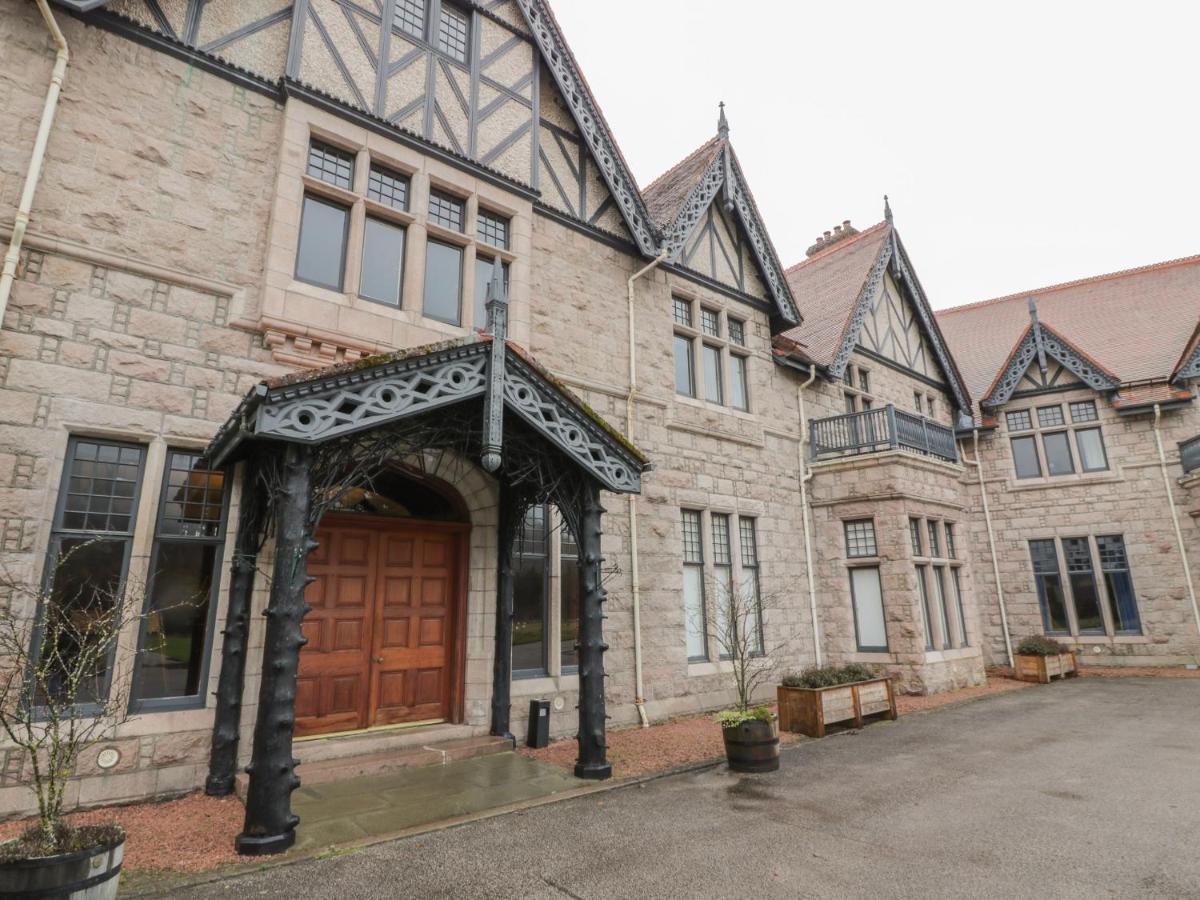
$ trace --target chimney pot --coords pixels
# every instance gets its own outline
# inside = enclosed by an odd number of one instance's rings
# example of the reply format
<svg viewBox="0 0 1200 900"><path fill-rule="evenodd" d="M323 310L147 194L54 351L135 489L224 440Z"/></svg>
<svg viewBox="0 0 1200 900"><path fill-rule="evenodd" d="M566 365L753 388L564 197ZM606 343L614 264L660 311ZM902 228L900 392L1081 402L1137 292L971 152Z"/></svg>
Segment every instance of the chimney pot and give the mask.
<svg viewBox="0 0 1200 900"><path fill-rule="evenodd" d="M829 240L831 236L831 232L827 230L827 231L824 232L823 236L825 240Z"/></svg>
<svg viewBox="0 0 1200 900"><path fill-rule="evenodd" d="M836 225L833 230L835 235L840 235L842 231L842 225Z"/></svg>
<svg viewBox="0 0 1200 900"><path fill-rule="evenodd" d="M847 229L850 227L851 223L849 219L845 220L843 220L842 226Z"/></svg>

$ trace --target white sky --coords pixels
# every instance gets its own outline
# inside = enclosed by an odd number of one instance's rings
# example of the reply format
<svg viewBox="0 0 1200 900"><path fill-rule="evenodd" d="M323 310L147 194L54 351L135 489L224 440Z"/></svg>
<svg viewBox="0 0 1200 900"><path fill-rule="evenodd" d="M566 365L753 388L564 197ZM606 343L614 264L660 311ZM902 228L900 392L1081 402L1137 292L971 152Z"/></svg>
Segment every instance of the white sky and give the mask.
<svg viewBox="0 0 1200 900"><path fill-rule="evenodd" d="M882 194L889 193L898 228L933 306L940 308L1200 252L1200 3L1012 1L1000 4L865 0L793 3L776 0L550 0L638 182L644 186L715 133L718 100L726 101L733 143L785 267L800 260L816 235L848 217L860 229L882 219Z"/></svg>

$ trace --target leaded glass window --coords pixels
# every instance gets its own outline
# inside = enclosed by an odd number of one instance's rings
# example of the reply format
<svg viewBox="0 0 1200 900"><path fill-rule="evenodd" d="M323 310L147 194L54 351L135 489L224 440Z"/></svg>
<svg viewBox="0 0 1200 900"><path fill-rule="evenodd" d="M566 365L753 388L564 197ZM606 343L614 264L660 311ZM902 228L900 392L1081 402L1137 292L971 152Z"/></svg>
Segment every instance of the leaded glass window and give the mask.
<svg viewBox="0 0 1200 900"><path fill-rule="evenodd" d="M764 647L756 527L755 519L747 517L738 517L741 576L741 590L744 603L747 607L746 626L750 631L750 644L755 653L764 653Z"/></svg>
<svg viewBox="0 0 1200 900"><path fill-rule="evenodd" d="M478 239L492 246L502 249L508 249L509 243L509 220L481 209L478 214L477 221L477 235Z"/></svg>
<svg viewBox="0 0 1200 900"><path fill-rule="evenodd" d="M720 337L720 315L718 311L705 308L701 308L701 329L704 334L715 337Z"/></svg>
<svg viewBox="0 0 1200 900"><path fill-rule="evenodd" d="M1030 550L1033 570L1046 633L1061 634L1069 632L1069 624L1066 611L1066 600L1061 578L1055 543L1052 539L1030 541Z"/></svg>
<svg viewBox="0 0 1200 900"><path fill-rule="evenodd" d="M1037 410L1038 423L1043 428L1055 427L1065 424L1065 421L1061 405L1039 407Z"/></svg>
<svg viewBox="0 0 1200 900"><path fill-rule="evenodd" d="M462 232L465 206L461 199L439 191L430 191L429 206L429 218L430 222L455 231Z"/></svg>
<svg viewBox="0 0 1200 900"><path fill-rule="evenodd" d="M315 139L310 142L307 173L311 176L333 185L349 190L353 184L354 154Z"/></svg>
<svg viewBox="0 0 1200 900"><path fill-rule="evenodd" d="M844 525L847 556L851 558L878 556L874 524L873 520L869 519L846 521Z"/></svg>
<svg viewBox="0 0 1200 900"><path fill-rule="evenodd" d="M150 585L134 680L134 700L203 703L203 680L207 672L221 553L224 540L225 473L205 468L200 453L183 450L168 451L152 558Z"/></svg>
<svg viewBox="0 0 1200 900"><path fill-rule="evenodd" d="M739 319L728 318L729 338L731 342L740 346L746 346L745 323Z"/></svg>
<svg viewBox="0 0 1200 900"><path fill-rule="evenodd" d="M1063 539L1063 551L1075 610L1078 629L1080 633L1104 633L1104 625L1101 611L1098 587L1095 577L1089 539L1085 537Z"/></svg>
<svg viewBox="0 0 1200 900"><path fill-rule="evenodd" d="M513 554L514 603L512 665L514 676L521 677L544 675L547 671L547 651L549 637L546 620L549 584L549 532L548 511L546 505L538 505L530 508L526 514Z"/></svg>
<svg viewBox="0 0 1200 900"><path fill-rule="evenodd" d="M1141 634L1140 617L1131 578L1131 573L1123 538L1120 534L1096 537L1101 567L1117 632L1121 634Z"/></svg>
<svg viewBox="0 0 1200 900"><path fill-rule="evenodd" d="M469 20L467 14L443 2L440 13L440 25L438 37L438 49L451 58L460 62L466 62L468 55Z"/></svg>
<svg viewBox="0 0 1200 900"><path fill-rule="evenodd" d="M673 319L675 323L687 327L692 327L692 306L691 302L677 297L673 299Z"/></svg>
<svg viewBox="0 0 1200 900"><path fill-rule="evenodd" d="M921 526L921 520L916 518L910 518L909 523L912 551L914 556L923 556Z"/></svg>
<svg viewBox="0 0 1200 900"><path fill-rule="evenodd" d="M1007 413L1006 417L1008 430L1013 432L1024 431L1032 429L1032 422L1031 415L1029 410L1021 410Z"/></svg>
<svg viewBox="0 0 1200 900"><path fill-rule="evenodd" d="M682 530L684 606L687 652L690 660L708 660L706 617L704 593L704 561L700 511L682 510Z"/></svg>
<svg viewBox="0 0 1200 900"><path fill-rule="evenodd" d="M425 35L426 7L427 0L396 0L394 23L397 28L412 36L423 39Z"/></svg>
<svg viewBox="0 0 1200 900"><path fill-rule="evenodd" d="M395 209L402 210L407 210L410 184L410 179L406 176L378 165L372 164L369 171L367 194L368 198Z"/></svg>
<svg viewBox="0 0 1200 900"><path fill-rule="evenodd" d="M1072 421L1076 423L1084 423L1098 420L1098 414L1096 405L1094 401L1070 402L1070 409Z"/></svg>

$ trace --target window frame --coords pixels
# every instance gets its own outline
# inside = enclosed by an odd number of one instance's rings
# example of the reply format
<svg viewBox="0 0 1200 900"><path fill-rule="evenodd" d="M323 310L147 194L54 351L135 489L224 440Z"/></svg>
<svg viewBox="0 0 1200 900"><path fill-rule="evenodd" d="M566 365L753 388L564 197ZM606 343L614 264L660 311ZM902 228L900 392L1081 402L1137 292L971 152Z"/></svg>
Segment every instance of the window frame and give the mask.
<svg viewBox="0 0 1200 900"><path fill-rule="evenodd" d="M306 188L303 193L300 220L297 232L293 277L296 281L341 294L345 294L346 271L349 253L349 240L353 210L353 206L332 198L316 191ZM340 241L341 251L338 277L336 285L304 277L300 274L301 250L303 242L307 205L310 200L322 205L340 210L344 216Z"/></svg>
<svg viewBox="0 0 1200 900"><path fill-rule="evenodd" d="M358 276L357 298L389 308L399 310L404 308L404 280L407 267L408 239L408 230L406 226L395 221L368 213L364 216L362 242ZM394 229L400 233L400 264L397 276L397 288L395 303L363 293L364 274L366 270L367 244L367 230L372 222L377 223L387 228Z"/></svg>
<svg viewBox="0 0 1200 900"><path fill-rule="evenodd" d="M1100 639L1113 640L1120 637L1142 637L1146 633L1134 581L1125 533L1109 532L1101 534L1089 531L1030 538L1026 541L1029 549L1031 569L1043 619L1043 630L1046 635L1084 641ZM1039 573L1033 562L1033 547L1034 543L1052 543L1067 627L1063 630L1051 630L1048 607L1043 599L1040 578L1044 573ZM1080 624L1073 574L1088 574L1091 578L1101 619L1102 629L1082 630ZM1126 576L1134 612L1137 618L1137 630L1121 628L1117 600L1108 576L1114 572ZM1089 572L1072 572L1067 555L1066 544L1068 540L1084 541L1087 549ZM1125 564L1124 569L1108 569L1100 549L1100 540L1120 540Z"/></svg>
<svg viewBox="0 0 1200 900"><path fill-rule="evenodd" d="M758 546L758 517L726 509L707 509L691 507L680 507L681 589L681 603L685 616L685 649L689 632L686 578L684 574L689 567L699 571L701 621L704 656L688 654L687 663L691 665L730 661L731 656L724 651L712 627L723 620L721 611L716 605L722 601L708 587L718 583L716 573L719 568L728 572L730 591L742 591L748 578L752 580L756 608L754 612L756 649L751 650L751 656L762 657L765 653L765 612L762 601L762 566ZM698 529L699 558L689 561L684 528L685 517L695 515ZM718 518L725 523L725 536L728 562L718 562L717 531L713 523ZM753 561L747 561L746 531L747 527L753 543ZM705 553L706 545L713 552Z"/></svg>
<svg viewBox="0 0 1200 900"><path fill-rule="evenodd" d="M886 605L883 588L881 566L876 564L850 566L847 570L852 604L851 610L855 633L856 649L858 653L889 653L891 648L887 632L887 622ZM861 628L859 622L859 599L855 584L855 576L858 571L874 572L878 588L880 612L883 625L884 641L883 646L867 645L862 644Z"/></svg>
<svg viewBox="0 0 1200 900"><path fill-rule="evenodd" d="M675 395L701 401L706 405L745 414L752 414L754 400L750 382L751 377L750 352L748 346L733 339L733 332L739 329L742 340L746 339L748 321L731 315L725 308L679 294L672 293L672 328L674 337L691 343L691 361L692 393L681 392L676 379ZM714 352L716 400L708 395L709 355L707 351ZM742 381L742 391L735 397L733 367L738 365ZM673 352L673 359L677 359L677 347Z"/></svg>
<svg viewBox="0 0 1200 900"><path fill-rule="evenodd" d="M708 562L704 551L705 539L705 516L703 510L684 508L680 510L681 556L683 568L681 597L685 621L685 649L689 663L706 663L712 660L712 649L710 644L708 599L706 585ZM689 567L699 571L699 614L700 642L703 647L703 655L695 655L686 650L691 626L689 622L690 613L688 606L686 573ZM686 527L684 523L689 515L695 516L699 560L688 559Z"/></svg>
<svg viewBox="0 0 1200 900"><path fill-rule="evenodd" d="M205 470L223 472L223 482L218 534L212 537L175 535L160 535L160 529L168 496L172 454L199 455L199 450L168 445L164 458L151 540L150 566L137 641L137 656L132 667L132 677L129 698L129 711L136 714L176 710L206 708L209 694L207 684L212 668L212 659L224 561L224 552L227 539L233 478L229 469ZM189 696L153 698L139 698L138 694L143 681L142 661L149 615L152 611L158 562L163 543L208 546L214 547L213 569L209 595L204 647L202 652L197 694Z"/></svg>
<svg viewBox="0 0 1200 900"><path fill-rule="evenodd" d="M1097 401L1091 398L1083 400L1066 399L1053 403L1034 404L1006 411L1003 419L1005 431L1009 439L1013 475L1020 481L1059 479L1092 475L1112 471L1112 463L1108 451ZM1085 432L1095 432L1104 466L1086 467L1081 435ZM1051 454L1047 444L1050 439L1056 439L1061 436L1070 471L1051 472ZM1037 468L1036 473L1021 474L1017 459L1018 441L1023 446L1033 446L1032 459ZM1081 417L1078 410L1090 408L1090 416Z"/></svg>
<svg viewBox="0 0 1200 900"><path fill-rule="evenodd" d="M119 541L124 544L118 583L121 593L127 589L138 516L140 510L150 445L104 437L95 437L82 433L70 433L59 478L59 490L55 502L49 538L40 581L42 596L35 614L35 627L30 637L30 661L39 659L43 635L41 627L37 625L42 613L41 604L52 598L53 580L61 555L63 540L82 539L86 541ZM136 449L140 455L137 477L130 503L129 527L127 531L99 531L92 529L66 529L62 523L69 491L71 468L79 442L114 446L120 449ZM102 691L105 702L111 696L115 656L119 643L119 638L110 649ZM77 706L81 714L94 713L102 707L99 701L84 701Z"/></svg>
<svg viewBox="0 0 1200 900"><path fill-rule="evenodd" d="M957 522L940 516L909 515L910 549L918 583L919 598L922 603L923 624L926 629L925 652L940 652L971 649L971 633L967 626L962 577L965 561L957 553L955 542Z"/></svg>
<svg viewBox="0 0 1200 900"><path fill-rule="evenodd" d="M424 318L447 325L458 327L462 327L463 317L463 292L465 279L466 255L466 248L459 244L426 235L425 268L423 275L422 296L420 315ZM454 250L458 255L457 314L456 319L447 319L440 316L431 314L428 307L430 270L429 259L430 248L436 246Z"/></svg>

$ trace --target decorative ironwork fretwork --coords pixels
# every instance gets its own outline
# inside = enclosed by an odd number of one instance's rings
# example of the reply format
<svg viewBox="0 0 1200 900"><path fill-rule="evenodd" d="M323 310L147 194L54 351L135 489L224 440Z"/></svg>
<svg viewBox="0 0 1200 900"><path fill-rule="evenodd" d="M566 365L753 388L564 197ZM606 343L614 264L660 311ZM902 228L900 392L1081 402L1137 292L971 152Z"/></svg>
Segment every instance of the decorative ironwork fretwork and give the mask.
<svg viewBox="0 0 1200 900"><path fill-rule="evenodd" d="M542 386L521 363L510 359L505 381L505 394L508 405L585 468L593 473L608 489L618 492L638 492L640 488L640 467L632 457L626 458L610 449L611 439L604 436L598 426L578 414L577 410L553 391Z"/></svg>
<svg viewBox="0 0 1200 900"><path fill-rule="evenodd" d="M1189 359L1182 364L1175 378L1176 383L1184 380L1192 378L1200 378L1200 341L1198 341L1191 354Z"/></svg>
<svg viewBox="0 0 1200 900"><path fill-rule="evenodd" d="M383 421L427 411L484 393L488 360L485 353L477 350L468 356L450 355L447 359L422 360L405 369L355 384L340 386L317 395L266 403L259 410L256 435L310 442L322 441L343 434L365 429Z"/></svg>
<svg viewBox="0 0 1200 900"><path fill-rule="evenodd" d="M780 316L790 324L799 324L800 316L765 228L751 201L728 144L725 144L714 158L703 175L695 185L664 236L663 249L667 251L672 262L677 261L691 236L722 188L727 204L732 204L753 249L755 259L770 290Z"/></svg>
<svg viewBox="0 0 1200 900"><path fill-rule="evenodd" d="M931 308L896 232L889 223L890 237L885 240L857 299L843 335L842 343L828 371L831 380L841 380L862 331L865 319L872 307L873 300L880 290L883 279L890 265L907 293L920 323L924 337L929 342L950 391L954 397L960 413L969 413L971 409L971 401L934 318Z"/></svg>
<svg viewBox="0 0 1200 900"><path fill-rule="evenodd" d="M336 370L327 377L267 387L243 403L214 439L209 451L215 464L224 462L240 442L252 438L311 444L322 444L472 400L477 401L487 393L494 337L442 346L399 360ZM573 400L517 352L499 354L503 403L491 407L497 417L505 406L607 488L616 492L638 492L645 462L581 405ZM493 451L499 469L498 434L480 416L481 457Z"/></svg>
<svg viewBox="0 0 1200 900"><path fill-rule="evenodd" d="M1017 390L1027 370L1039 354L1039 344L1046 354L1056 360L1088 386L1099 392L1114 390L1119 386L1119 382L1109 374L1100 369L1063 338L1051 329L1039 322L1029 326L988 396L981 401L981 405L996 408L1007 402Z"/></svg>
<svg viewBox="0 0 1200 900"><path fill-rule="evenodd" d="M657 240L639 191L597 109L557 26L542 0L517 0L546 63L575 119L605 182L622 213L626 223L640 250L647 256L656 256L658 252Z"/></svg>

